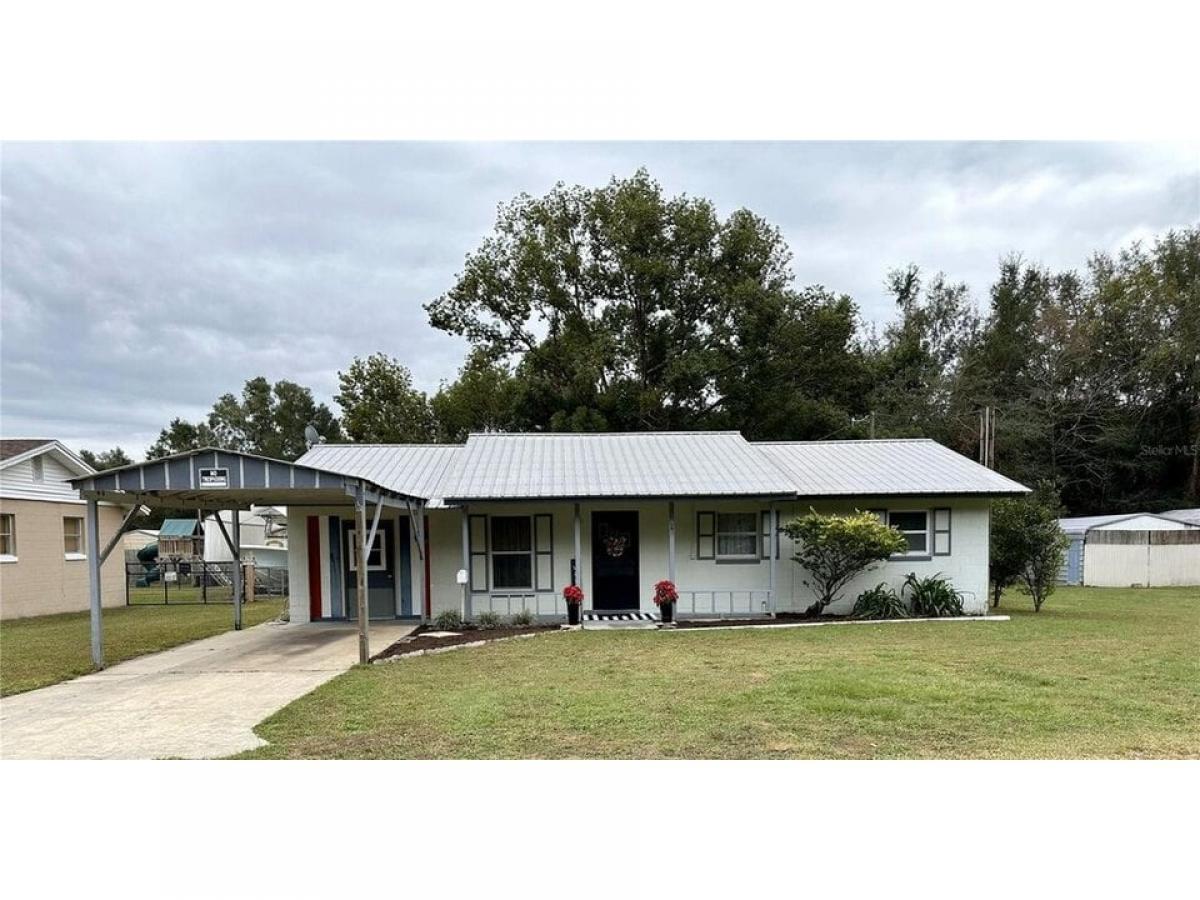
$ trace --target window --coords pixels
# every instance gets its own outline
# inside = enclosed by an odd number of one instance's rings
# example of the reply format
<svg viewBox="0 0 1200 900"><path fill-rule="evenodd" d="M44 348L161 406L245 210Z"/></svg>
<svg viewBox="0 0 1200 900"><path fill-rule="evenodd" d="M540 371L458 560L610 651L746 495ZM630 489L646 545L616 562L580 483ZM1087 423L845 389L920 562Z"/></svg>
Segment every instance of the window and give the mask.
<svg viewBox="0 0 1200 900"><path fill-rule="evenodd" d="M368 554L367 571L384 571L388 567L386 558L387 550L384 539L386 533L382 528L376 531L374 542ZM356 536L356 529L349 529L347 532L349 571L356 572L359 555L359 543Z"/></svg>
<svg viewBox="0 0 1200 900"><path fill-rule="evenodd" d="M86 544L84 536L83 521L82 517L63 517L64 552L67 557L81 557L86 551Z"/></svg>
<svg viewBox="0 0 1200 900"><path fill-rule="evenodd" d="M758 560L760 552L760 536L758 516L752 512L746 513L716 513L716 559L721 560L741 560L745 559Z"/></svg>
<svg viewBox="0 0 1200 900"><path fill-rule="evenodd" d="M492 586L495 590L514 589L533 589L534 562L532 518L527 516L492 516L490 522Z"/></svg>
<svg viewBox="0 0 1200 900"><path fill-rule="evenodd" d="M32 481L40 483L44 481L44 462L43 457L39 456L31 459Z"/></svg>
<svg viewBox="0 0 1200 900"><path fill-rule="evenodd" d="M11 514L0 514L0 557L10 557L15 559L17 554L15 522L15 516Z"/></svg>
<svg viewBox="0 0 1200 900"><path fill-rule="evenodd" d="M889 525L902 533L908 543L908 549L904 555L911 556L929 555L929 513L923 509L918 511L888 511L887 520Z"/></svg>

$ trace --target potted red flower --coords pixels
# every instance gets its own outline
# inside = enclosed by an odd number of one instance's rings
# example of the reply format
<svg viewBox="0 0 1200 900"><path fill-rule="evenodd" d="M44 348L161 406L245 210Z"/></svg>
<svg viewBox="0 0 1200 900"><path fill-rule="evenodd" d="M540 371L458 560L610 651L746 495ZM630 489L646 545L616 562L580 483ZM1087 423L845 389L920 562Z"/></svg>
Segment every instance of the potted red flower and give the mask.
<svg viewBox="0 0 1200 900"><path fill-rule="evenodd" d="M584 599L584 593L578 585L573 584L566 586L563 590L563 596L567 604L568 616L568 624L573 625L578 625L580 620L580 612L582 603Z"/></svg>
<svg viewBox="0 0 1200 900"><path fill-rule="evenodd" d="M674 620L673 612L675 603L678 599L678 594L675 584L669 580L661 580L655 584L654 602L660 608L662 624L672 624Z"/></svg>

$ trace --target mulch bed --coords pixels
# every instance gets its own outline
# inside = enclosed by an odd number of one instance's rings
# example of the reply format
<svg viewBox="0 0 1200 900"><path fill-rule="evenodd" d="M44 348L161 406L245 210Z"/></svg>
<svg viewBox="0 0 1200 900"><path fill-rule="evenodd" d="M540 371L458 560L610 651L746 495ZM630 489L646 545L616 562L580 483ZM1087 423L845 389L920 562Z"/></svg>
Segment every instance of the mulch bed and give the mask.
<svg viewBox="0 0 1200 900"><path fill-rule="evenodd" d="M437 649L492 640L560 631L561 625L553 624L516 627L512 626L484 629L468 625L458 629L454 635L439 637L430 636L426 633L440 630L433 626L422 625L409 635L392 644L371 658L371 662Z"/></svg>

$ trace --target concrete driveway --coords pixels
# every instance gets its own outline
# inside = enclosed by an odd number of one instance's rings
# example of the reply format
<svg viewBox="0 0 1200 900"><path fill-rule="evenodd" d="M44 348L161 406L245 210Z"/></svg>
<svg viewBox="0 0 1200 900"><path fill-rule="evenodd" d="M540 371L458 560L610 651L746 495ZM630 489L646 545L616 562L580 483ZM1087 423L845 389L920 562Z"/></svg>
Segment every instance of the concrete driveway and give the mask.
<svg viewBox="0 0 1200 900"><path fill-rule="evenodd" d="M268 623L241 631L227 633L119 664L98 673L0 700L0 755L4 758L219 758L264 744L251 729L267 716L357 663L357 631L354 625ZM413 624L371 623L371 650L378 651L414 630Z"/></svg>

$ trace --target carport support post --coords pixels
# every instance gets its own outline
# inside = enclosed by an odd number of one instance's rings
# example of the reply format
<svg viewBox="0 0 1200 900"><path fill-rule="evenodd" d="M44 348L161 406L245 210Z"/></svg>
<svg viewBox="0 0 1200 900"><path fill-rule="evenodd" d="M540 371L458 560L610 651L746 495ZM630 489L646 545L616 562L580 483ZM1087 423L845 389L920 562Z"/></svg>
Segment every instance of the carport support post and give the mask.
<svg viewBox="0 0 1200 900"><path fill-rule="evenodd" d="M242 630L242 621L243 573L241 558L240 527L240 517L239 510L235 508L231 512L231 538L233 557L233 590L234 630Z"/></svg>
<svg viewBox="0 0 1200 900"><path fill-rule="evenodd" d="M86 509L88 540L89 600L90 612L91 652L93 665L97 670L104 667L102 640L101 569L101 549L99 529L98 504L97 499L89 498L86 502Z"/></svg>
<svg viewBox="0 0 1200 900"><path fill-rule="evenodd" d="M356 552L358 556L356 563L356 599L359 639L359 663L365 665L370 659L369 646L367 584L366 570L369 552L366 516L366 503L363 489L360 485L355 496L356 528Z"/></svg>
<svg viewBox="0 0 1200 900"><path fill-rule="evenodd" d="M575 564L574 566L575 584L582 587L583 583L582 563L581 554L581 528L580 507L580 503L574 503L574 552Z"/></svg>

